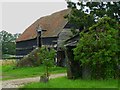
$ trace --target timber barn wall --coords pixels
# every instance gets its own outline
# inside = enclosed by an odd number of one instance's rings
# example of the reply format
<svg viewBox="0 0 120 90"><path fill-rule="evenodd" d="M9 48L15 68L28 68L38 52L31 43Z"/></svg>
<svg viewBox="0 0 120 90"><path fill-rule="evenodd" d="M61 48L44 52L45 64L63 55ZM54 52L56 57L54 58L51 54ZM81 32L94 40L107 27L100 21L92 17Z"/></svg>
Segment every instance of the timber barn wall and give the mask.
<svg viewBox="0 0 120 90"><path fill-rule="evenodd" d="M33 39L28 40L17 42L16 45L16 56L20 57L18 56L24 56L28 54L34 49L37 47L37 39L35 38ZM53 46L57 44L57 37L45 37L47 38L42 38L42 45L47 46Z"/></svg>
<svg viewBox="0 0 120 90"><path fill-rule="evenodd" d="M37 39L35 38L33 39L28 40L17 42L16 43L16 56L22 56L26 55L34 49L37 45Z"/></svg>

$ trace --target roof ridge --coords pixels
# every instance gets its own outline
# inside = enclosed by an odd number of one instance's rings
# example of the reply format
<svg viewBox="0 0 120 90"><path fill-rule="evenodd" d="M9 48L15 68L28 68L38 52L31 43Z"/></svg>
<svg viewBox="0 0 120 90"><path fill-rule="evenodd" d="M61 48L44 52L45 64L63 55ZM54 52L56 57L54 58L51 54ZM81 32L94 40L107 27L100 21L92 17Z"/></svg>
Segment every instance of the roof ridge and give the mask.
<svg viewBox="0 0 120 90"><path fill-rule="evenodd" d="M16 40L16 42L26 40L32 39L36 37L37 35L36 31L35 30L38 25L40 25L42 28L47 30L45 33L44 37L48 36L48 37L52 36L51 37L57 34L59 31L55 31L55 32L53 31L58 29L57 28L64 26L65 22L67 22L64 18L63 16L69 14L70 13L70 9L63 9L65 10L58 11L49 15L45 16L39 18L27 28L25 30Z"/></svg>

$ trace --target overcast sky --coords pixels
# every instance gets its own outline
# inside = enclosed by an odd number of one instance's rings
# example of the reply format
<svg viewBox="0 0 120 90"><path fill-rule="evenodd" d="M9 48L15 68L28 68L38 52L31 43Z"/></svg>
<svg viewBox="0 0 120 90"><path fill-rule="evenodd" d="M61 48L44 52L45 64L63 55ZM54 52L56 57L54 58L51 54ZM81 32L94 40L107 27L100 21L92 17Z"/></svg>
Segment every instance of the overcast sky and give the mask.
<svg viewBox="0 0 120 90"><path fill-rule="evenodd" d="M2 9L2 16L0 14L0 18L1 16L2 18L2 28L0 29L5 30L11 33L21 33L29 26L35 21L39 18L43 16L44 16L54 13L54 12L62 10L67 8L67 5L65 1L59 2L49 2L45 1L47 2L5 2L3 3L2 1L2 7L0 4L0 9ZM0 22L1 24L1 20Z"/></svg>

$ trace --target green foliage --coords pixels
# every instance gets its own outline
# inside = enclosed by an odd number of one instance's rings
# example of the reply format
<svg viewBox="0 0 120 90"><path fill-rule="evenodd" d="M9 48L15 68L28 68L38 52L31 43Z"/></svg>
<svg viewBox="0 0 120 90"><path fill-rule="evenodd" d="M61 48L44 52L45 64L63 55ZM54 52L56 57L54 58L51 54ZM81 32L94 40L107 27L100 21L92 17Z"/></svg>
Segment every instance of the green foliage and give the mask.
<svg viewBox="0 0 120 90"><path fill-rule="evenodd" d="M39 55L37 54L41 51L39 49L35 49L27 55L17 62L17 67L30 66L37 66L41 65L42 61L42 59L39 59Z"/></svg>
<svg viewBox="0 0 120 90"><path fill-rule="evenodd" d="M42 60L42 62L45 67L45 75L49 76L48 75L48 68L52 67L54 64L55 54L55 50L50 48L45 47L41 47L43 48L40 48L40 52L38 54L40 60Z"/></svg>
<svg viewBox="0 0 120 90"><path fill-rule="evenodd" d="M71 33L72 31L73 35L76 35L78 32L74 29L76 28L71 28Z"/></svg>
<svg viewBox="0 0 120 90"><path fill-rule="evenodd" d="M17 39L20 34L12 34L5 31L1 31L0 34L0 42L2 45L2 54L4 54L15 55L16 53L16 48L15 50L16 46L16 42L15 44L16 37Z"/></svg>
<svg viewBox="0 0 120 90"><path fill-rule="evenodd" d="M74 35L74 33L77 28L81 32L80 35L80 39L79 44L78 44L76 49L74 49L75 59L76 60L80 61L84 66L84 64L89 65L87 64L92 65L91 68L92 68L93 76L97 77L107 78L108 76L113 77L113 76L116 77L117 75L117 65L119 61L120 64L120 60L118 61L118 56L117 56L119 52L118 47L120 44L118 37L118 30L120 30L120 27L118 26L120 23L120 1L116 2L94 2L94 0L91 1L91 2L84 0L76 2L71 2L71 0L66 0L68 4L68 8L72 9L71 10L71 13L67 16L68 20L72 27L71 28ZM109 18L107 18L101 19L106 16L111 18ZM113 20L109 19L112 18ZM98 70L101 69L100 71ZM97 69L96 67L97 65ZM103 66L103 70L102 68ZM75 29L72 29L73 28ZM88 33L85 33L86 32ZM103 72L105 73L102 73ZM99 75L100 74L102 75Z"/></svg>
<svg viewBox="0 0 120 90"><path fill-rule="evenodd" d="M84 30L88 30L88 28L95 24L99 19L105 16L107 16L111 18L116 20L119 24L120 22L120 10L119 12L120 6L120 1L118 2L105 2L107 3L103 2L94 2L94 0L90 2L85 1L87 0L78 1L77 3L73 2L72 2L69 0L67 0L68 8L72 9L71 10L71 14L67 16L69 23L71 23L74 27L76 29Z"/></svg>
<svg viewBox="0 0 120 90"><path fill-rule="evenodd" d="M113 20L107 17L103 17L105 18L100 19L97 24L96 24L89 28L89 31L87 33L81 32L80 34L80 38L79 42L74 50L74 55L75 55L74 59L79 61L80 63L81 61L82 66L86 65L90 65L92 74L92 78L110 78L117 77L118 71L117 72L118 58L118 54L119 50L118 43L119 38L118 33L118 24Z"/></svg>
<svg viewBox="0 0 120 90"><path fill-rule="evenodd" d="M46 66L50 67L54 65L55 51L54 49L49 48L49 49L45 47L41 47L43 48L40 48L40 52L38 53L40 61L41 59L42 61L42 63Z"/></svg>
<svg viewBox="0 0 120 90"><path fill-rule="evenodd" d="M41 48L39 48L35 49L27 55L20 60L18 61L17 65L18 67L27 66L38 66L42 64L43 64L48 67L54 66L53 65L54 61L55 51L52 49L51 48L49 52L48 48L44 47Z"/></svg>

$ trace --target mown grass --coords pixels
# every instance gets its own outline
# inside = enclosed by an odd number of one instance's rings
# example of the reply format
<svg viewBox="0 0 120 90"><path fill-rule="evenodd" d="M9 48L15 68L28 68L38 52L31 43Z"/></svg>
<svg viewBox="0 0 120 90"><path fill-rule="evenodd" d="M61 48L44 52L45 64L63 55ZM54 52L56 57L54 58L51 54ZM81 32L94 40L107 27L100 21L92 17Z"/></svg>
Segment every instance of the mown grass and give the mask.
<svg viewBox="0 0 120 90"><path fill-rule="evenodd" d="M30 77L39 76L43 74L45 69L46 68L42 65L37 67L25 67L17 68L13 65L3 65L2 68L2 77L3 75L2 80L14 79L21 78ZM66 69L61 67L57 67L55 66L49 69L50 74L62 73L66 72Z"/></svg>
<svg viewBox="0 0 120 90"><path fill-rule="evenodd" d="M72 80L66 78L68 77L59 77L61 78L52 79L47 83L38 82L27 84L24 86L20 88L118 88L118 80L80 80L82 79Z"/></svg>

